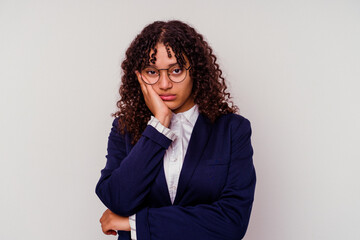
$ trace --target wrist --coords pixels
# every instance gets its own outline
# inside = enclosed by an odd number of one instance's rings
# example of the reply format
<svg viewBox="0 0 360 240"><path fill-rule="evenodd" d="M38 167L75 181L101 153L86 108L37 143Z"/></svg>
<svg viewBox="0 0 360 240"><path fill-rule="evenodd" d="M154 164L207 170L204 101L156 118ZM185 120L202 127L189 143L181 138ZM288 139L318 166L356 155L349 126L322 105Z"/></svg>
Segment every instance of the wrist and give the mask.
<svg viewBox="0 0 360 240"><path fill-rule="evenodd" d="M125 231L131 231L130 220L128 216L127 219L125 222L125 227L124 225Z"/></svg>
<svg viewBox="0 0 360 240"><path fill-rule="evenodd" d="M155 118L157 118L162 125L167 128L170 126L170 123L172 115L171 113L167 115L156 116L155 114Z"/></svg>

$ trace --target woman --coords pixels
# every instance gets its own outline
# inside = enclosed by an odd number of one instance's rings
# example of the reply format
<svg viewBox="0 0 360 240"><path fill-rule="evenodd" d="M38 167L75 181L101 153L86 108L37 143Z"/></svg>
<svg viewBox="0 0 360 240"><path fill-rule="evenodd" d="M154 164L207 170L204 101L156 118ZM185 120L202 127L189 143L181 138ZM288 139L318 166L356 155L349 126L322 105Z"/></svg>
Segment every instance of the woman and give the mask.
<svg viewBox="0 0 360 240"><path fill-rule="evenodd" d="M187 24L179 21L158 22L147 25L131 44L126 53L126 57L122 64L123 75L120 90L121 99L116 103L120 110L114 114L114 119L108 141L107 162L96 188L96 193L107 208L100 220L103 232L107 234L119 235L118 239L200 240L242 239L245 234L248 224L253 201L256 178L252 158L253 152L250 139L251 133L250 121L236 113L237 109L230 100L230 94L226 92L226 85L220 69L212 50L202 36Z"/></svg>

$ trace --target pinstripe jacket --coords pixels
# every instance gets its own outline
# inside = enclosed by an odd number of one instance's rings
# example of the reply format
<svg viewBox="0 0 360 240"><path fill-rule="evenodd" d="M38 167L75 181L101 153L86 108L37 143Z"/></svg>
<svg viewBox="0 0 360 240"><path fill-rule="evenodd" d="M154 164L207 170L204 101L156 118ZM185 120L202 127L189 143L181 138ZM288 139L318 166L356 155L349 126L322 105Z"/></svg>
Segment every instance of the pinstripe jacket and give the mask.
<svg viewBox="0 0 360 240"><path fill-rule="evenodd" d="M256 176L252 158L253 150L251 143L251 126L249 121L240 115L232 114L223 115L213 123L200 113L193 130L181 172L174 204L171 204L163 167L163 156L172 141L149 125L145 129L140 139L135 145L131 145L131 139L128 134L122 135L117 131L118 119L114 119L108 140L107 159L106 165L96 186L96 193L105 206L118 215L129 216L136 213L137 240L238 240L243 238L247 228L253 203L256 180ZM130 240L130 232L118 231L119 239Z"/></svg>

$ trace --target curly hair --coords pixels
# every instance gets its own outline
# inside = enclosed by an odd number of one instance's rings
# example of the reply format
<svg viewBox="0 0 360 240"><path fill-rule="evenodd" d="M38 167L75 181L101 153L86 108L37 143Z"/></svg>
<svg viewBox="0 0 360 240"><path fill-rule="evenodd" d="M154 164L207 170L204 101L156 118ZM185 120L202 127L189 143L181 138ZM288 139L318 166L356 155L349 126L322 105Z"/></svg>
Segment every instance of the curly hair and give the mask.
<svg viewBox="0 0 360 240"><path fill-rule="evenodd" d="M220 115L231 113L235 113L239 110L230 99L230 93L226 92L227 87L216 57L213 53L212 49L201 34L200 34L192 27L178 20L166 21L156 21L146 26L136 37L132 42L126 52L126 56L121 65L122 71L122 83L119 90L120 95L120 99L117 103L118 111L111 114L114 117L119 117L118 124L119 131L123 134L126 132L131 135L133 145L138 141L147 124L150 119L152 114L146 105L135 71L143 69L149 62L155 63L156 59L156 44L163 43L167 48L171 47L179 64L184 66L185 62L184 55L186 56L191 66L190 72L190 76L193 81L192 95L200 113L204 115L213 123ZM154 53L150 56L151 49Z"/></svg>

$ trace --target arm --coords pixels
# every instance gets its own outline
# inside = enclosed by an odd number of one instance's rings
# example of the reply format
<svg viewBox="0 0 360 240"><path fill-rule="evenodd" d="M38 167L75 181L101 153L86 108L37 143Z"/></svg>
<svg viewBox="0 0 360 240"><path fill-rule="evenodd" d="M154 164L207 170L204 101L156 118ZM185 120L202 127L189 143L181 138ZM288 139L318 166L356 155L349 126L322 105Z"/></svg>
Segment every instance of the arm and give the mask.
<svg viewBox="0 0 360 240"><path fill-rule="evenodd" d="M101 173L101 177L96 187L96 193L104 204L108 207L108 209L119 215L126 216L134 215L145 199L149 191L149 186L157 174L161 167L160 163L167 149L171 143L175 136L166 128L169 126L172 114L170 110L155 92L152 87L147 85L142 82L138 71L136 73L146 104L155 117L150 120L149 124L154 127L148 126L140 139L127 156L126 151L126 145L125 136L120 135L117 131L117 118L113 122L113 126L109 137L108 146L107 164Z"/></svg>
<svg viewBox="0 0 360 240"><path fill-rule="evenodd" d="M250 140L251 132L250 122L244 119L233 132L231 151L231 160L226 184L219 199L215 202L211 204L202 204L194 206L176 206L176 205L158 208L145 208L139 211L136 216L137 226L138 240L149 239L170 239L174 240L181 239L197 239L218 240L220 239L233 240L241 239L245 234L248 224L253 201L256 178L252 159L253 151Z"/></svg>
<svg viewBox="0 0 360 240"><path fill-rule="evenodd" d="M125 137L117 132L117 119L114 119L108 141L108 154L106 155L107 161L105 168L101 172L101 176L96 188L96 193L105 206L113 212L122 216L129 216L137 212L139 208L144 201L149 191L149 186L157 174L161 167L162 159L166 150L171 143L171 140L151 126L147 126L138 142L134 146L128 154L126 154L126 144Z"/></svg>

